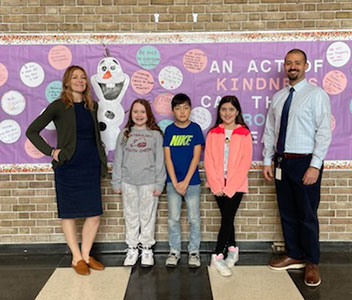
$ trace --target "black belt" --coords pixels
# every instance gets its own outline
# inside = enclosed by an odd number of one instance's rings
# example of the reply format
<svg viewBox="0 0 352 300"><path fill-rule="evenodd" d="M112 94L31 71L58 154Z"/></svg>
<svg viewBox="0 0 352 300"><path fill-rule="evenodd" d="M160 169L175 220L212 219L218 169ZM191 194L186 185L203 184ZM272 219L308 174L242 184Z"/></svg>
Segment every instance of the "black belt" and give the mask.
<svg viewBox="0 0 352 300"><path fill-rule="evenodd" d="M303 153L305 154L299 153L288 153L278 154L277 152L277 156L280 157L288 159L300 158L310 155L310 153Z"/></svg>

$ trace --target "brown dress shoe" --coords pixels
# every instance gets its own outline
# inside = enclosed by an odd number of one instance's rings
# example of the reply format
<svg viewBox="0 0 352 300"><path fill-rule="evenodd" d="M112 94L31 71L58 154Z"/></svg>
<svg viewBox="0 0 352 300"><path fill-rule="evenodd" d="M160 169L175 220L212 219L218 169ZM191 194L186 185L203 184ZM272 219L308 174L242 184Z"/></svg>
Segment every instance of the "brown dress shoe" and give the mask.
<svg viewBox="0 0 352 300"><path fill-rule="evenodd" d="M90 273L89 267L88 266L84 260L79 260L76 265L76 266L72 264L72 268L76 271L77 274L82 275L89 275Z"/></svg>
<svg viewBox="0 0 352 300"><path fill-rule="evenodd" d="M283 257L277 259L273 259L269 264L268 267L274 270L280 270L297 269L304 268L305 266L305 262L302 260L293 259L287 256L283 256Z"/></svg>
<svg viewBox="0 0 352 300"><path fill-rule="evenodd" d="M307 286L311 286L313 287L317 286L321 284L321 279L318 266L317 264L312 264L308 263L306 264L305 273L305 279L304 281Z"/></svg>
<svg viewBox="0 0 352 300"><path fill-rule="evenodd" d="M105 266L100 262L96 260L92 257L89 257L89 259L88 266L94 270L104 270L105 268Z"/></svg>

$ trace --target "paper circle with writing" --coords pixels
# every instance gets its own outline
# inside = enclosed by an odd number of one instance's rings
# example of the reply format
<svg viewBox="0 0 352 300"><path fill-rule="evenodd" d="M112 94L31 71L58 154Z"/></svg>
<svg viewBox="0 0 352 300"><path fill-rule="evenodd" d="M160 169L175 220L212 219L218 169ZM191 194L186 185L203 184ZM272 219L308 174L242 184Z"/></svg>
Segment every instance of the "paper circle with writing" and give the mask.
<svg viewBox="0 0 352 300"><path fill-rule="evenodd" d="M10 144L14 143L20 138L21 134L21 130L20 126L15 120L7 119L0 122L0 141L6 144Z"/></svg>
<svg viewBox="0 0 352 300"><path fill-rule="evenodd" d="M147 94L153 89L154 85L154 79L152 75L149 71L143 70L137 70L131 77L131 84L134 91L139 94L143 95Z"/></svg>
<svg viewBox="0 0 352 300"><path fill-rule="evenodd" d="M70 66L72 59L72 55L71 50L67 47L63 45L57 45L50 49L50 50L48 54L48 58L50 65L54 68L58 70L62 70L65 69Z"/></svg>
<svg viewBox="0 0 352 300"><path fill-rule="evenodd" d="M1 63L0 64L0 86L4 85L6 82L8 78L8 71L5 65Z"/></svg>
<svg viewBox="0 0 352 300"><path fill-rule="evenodd" d="M158 66L160 62L160 54L158 49L157 48L153 46L148 45L140 48L137 53L136 58L139 66L145 69L151 70Z"/></svg>
<svg viewBox="0 0 352 300"><path fill-rule="evenodd" d="M41 158L45 156L45 154L44 154L37 149L31 142L29 139L26 139L24 146L25 150L28 155L29 156L33 158Z"/></svg>
<svg viewBox="0 0 352 300"><path fill-rule="evenodd" d="M171 101L173 97L174 96L170 93L164 93L159 95L154 99L153 103L155 110L159 115L172 116L173 114L171 106Z"/></svg>
<svg viewBox="0 0 352 300"><path fill-rule="evenodd" d="M347 79L344 73L340 71L336 70L333 70L326 74L323 79L322 85L324 90L328 93L332 95L336 95L341 93L342 92L343 92L347 85Z"/></svg>
<svg viewBox="0 0 352 300"><path fill-rule="evenodd" d="M45 90L45 94L46 98L50 103L59 98L62 90L62 82L60 81L51 81L47 86Z"/></svg>
<svg viewBox="0 0 352 300"><path fill-rule="evenodd" d="M158 124L158 125L163 132L165 132L166 127L173 123L173 120L167 119L165 119L161 121Z"/></svg>
<svg viewBox="0 0 352 300"><path fill-rule="evenodd" d="M326 57L329 64L334 67L340 67L346 64L350 59L351 55L351 51L348 45L344 42L335 42L331 44L330 44L326 52Z"/></svg>
<svg viewBox="0 0 352 300"><path fill-rule="evenodd" d="M25 64L21 67L20 73L20 77L21 79L24 84L30 87L36 87L40 85L43 81L45 76L43 68L37 63L33 62L29 62Z"/></svg>
<svg viewBox="0 0 352 300"><path fill-rule="evenodd" d="M23 112L24 108L25 110L26 102L24 97L20 92L13 90L7 92L2 96L1 101L1 106L2 108L7 114L12 115L17 115Z"/></svg>
<svg viewBox="0 0 352 300"><path fill-rule="evenodd" d="M208 109L199 106L192 109L190 117L190 120L196 123L200 126L202 130L206 130L210 125L212 121L212 117L211 114Z"/></svg>
<svg viewBox="0 0 352 300"><path fill-rule="evenodd" d="M187 70L192 73L199 73L201 72L206 68L207 64L207 55L202 50L198 49L192 49L188 51L184 54L183 60L183 64L186 70Z"/></svg>
<svg viewBox="0 0 352 300"><path fill-rule="evenodd" d="M183 75L182 73L177 67L173 66L166 66L160 71L159 76L159 82L162 87L168 90L174 90L181 86L181 85L183 81Z"/></svg>

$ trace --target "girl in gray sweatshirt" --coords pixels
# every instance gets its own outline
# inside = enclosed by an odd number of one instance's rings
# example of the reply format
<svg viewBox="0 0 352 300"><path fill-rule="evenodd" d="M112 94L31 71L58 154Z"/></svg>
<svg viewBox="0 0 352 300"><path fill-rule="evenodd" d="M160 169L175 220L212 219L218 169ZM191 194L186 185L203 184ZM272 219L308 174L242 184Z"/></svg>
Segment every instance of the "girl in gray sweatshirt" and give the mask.
<svg viewBox="0 0 352 300"><path fill-rule="evenodd" d="M158 198L163 190L165 182L166 176L164 161L162 132L156 123L149 102L144 99L136 99L132 104L130 109L128 121L125 127L120 133L117 140L112 175L112 186L115 193L122 194L126 233L126 242L128 246L128 250L124 263L125 266L132 266L137 262L139 254L138 247L140 244L142 253L141 257L141 265L147 267L154 265L153 253L151 248L155 243L154 235Z"/></svg>

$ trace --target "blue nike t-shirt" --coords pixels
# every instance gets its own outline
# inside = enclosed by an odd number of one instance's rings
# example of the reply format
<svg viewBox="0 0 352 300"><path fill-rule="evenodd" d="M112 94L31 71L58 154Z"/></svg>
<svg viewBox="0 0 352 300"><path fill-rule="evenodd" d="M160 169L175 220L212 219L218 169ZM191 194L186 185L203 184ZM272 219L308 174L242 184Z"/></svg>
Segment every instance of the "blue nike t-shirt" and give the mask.
<svg viewBox="0 0 352 300"><path fill-rule="evenodd" d="M199 125L193 122L191 122L187 127L183 128L177 127L174 123L170 125L166 128L165 133L163 144L164 147L169 147L177 181L179 182L183 180L187 174L190 164L193 158L194 148L197 145L201 145L205 143L204 138L201 129ZM196 185L201 183L199 172L197 167L190 181L189 185ZM171 182L169 174L167 174L167 182Z"/></svg>

